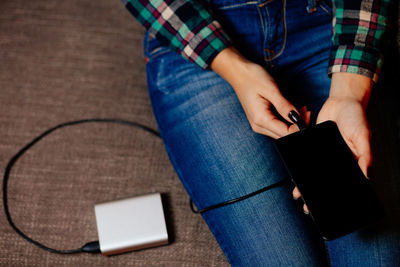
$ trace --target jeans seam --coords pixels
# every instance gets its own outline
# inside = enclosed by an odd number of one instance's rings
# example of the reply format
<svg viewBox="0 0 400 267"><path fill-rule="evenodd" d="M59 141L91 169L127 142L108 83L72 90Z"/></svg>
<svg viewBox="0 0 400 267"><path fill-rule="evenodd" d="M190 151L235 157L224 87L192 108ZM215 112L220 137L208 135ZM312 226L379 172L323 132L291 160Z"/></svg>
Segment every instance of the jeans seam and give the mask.
<svg viewBox="0 0 400 267"><path fill-rule="evenodd" d="M170 152L169 146L164 142L164 138L163 141L163 142L168 155L171 162L174 167L174 169L185 189L189 197L198 208L199 202L198 200L191 189L185 181L187 180L185 179L183 179L183 173L178 165L176 159L175 161L175 156L171 153ZM161 136L163 139L163 136L161 132ZM158 127L159 129L161 128L159 127Z"/></svg>
<svg viewBox="0 0 400 267"><path fill-rule="evenodd" d="M279 57L283 52L286 46L287 38L287 32L286 15L286 0L283 0L283 20L282 18L283 26L284 35L283 38L283 43L282 47L279 52L274 55L270 58L265 58L263 59L267 62L270 62Z"/></svg>
<svg viewBox="0 0 400 267"><path fill-rule="evenodd" d="M221 7L217 7L218 10L224 10L231 9L244 6L258 4L258 2L256 1L249 1L249 2L237 4L234 4Z"/></svg>
<svg viewBox="0 0 400 267"><path fill-rule="evenodd" d="M263 2L258 5L258 7L263 7L267 5L273 1L275 0L268 0L264 2Z"/></svg>
<svg viewBox="0 0 400 267"><path fill-rule="evenodd" d="M228 250L229 246L226 246L224 238L219 238L219 240L217 240L216 236L222 236L222 234L217 225L215 221L214 216L208 216L208 225L210 229L218 243L225 256L230 264L231 265L233 265L233 259L230 251L229 248ZM211 228L212 226L212 230Z"/></svg>
<svg viewBox="0 0 400 267"><path fill-rule="evenodd" d="M327 242L325 240L324 244L326 256L329 267L333 266L332 265L331 257L330 254Z"/></svg>
<svg viewBox="0 0 400 267"><path fill-rule="evenodd" d="M263 40L265 40L266 36L265 30L266 26L264 22L262 13L261 12L260 7L257 7L257 11L259 15L259 18L262 30ZM269 16L267 11L267 21L268 19L267 23L268 31L269 32L270 23L269 22ZM264 50L262 45L261 48L261 54L264 54Z"/></svg>
<svg viewBox="0 0 400 267"><path fill-rule="evenodd" d="M165 47L159 47L154 50L153 50L148 59L149 60L151 60L160 56L166 53L170 52L172 51ZM160 52L157 51L161 50L164 49L166 49Z"/></svg>
<svg viewBox="0 0 400 267"><path fill-rule="evenodd" d="M320 7L323 11L329 15L332 15L332 12L328 10L328 8L324 5L328 5L324 2L326 1L321 1L319 7L320 5Z"/></svg>
<svg viewBox="0 0 400 267"><path fill-rule="evenodd" d="M268 9L266 9L266 14L268 26L267 32L270 33L271 33L271 22L270 15L268 11ZM264 40L266 37L264 32L264 34Z"/></svg>
<svg viewBox="0 0 400 267"><path fill-rule="evenodd" d="M145 34L143 41L143 45L144 55L146 59L146 63L151 60L160 56L166 53L171 51L169 48L160 44L159 46L150 51L150 45L151 40L156 39L156 37L147 31Z"/></svg>

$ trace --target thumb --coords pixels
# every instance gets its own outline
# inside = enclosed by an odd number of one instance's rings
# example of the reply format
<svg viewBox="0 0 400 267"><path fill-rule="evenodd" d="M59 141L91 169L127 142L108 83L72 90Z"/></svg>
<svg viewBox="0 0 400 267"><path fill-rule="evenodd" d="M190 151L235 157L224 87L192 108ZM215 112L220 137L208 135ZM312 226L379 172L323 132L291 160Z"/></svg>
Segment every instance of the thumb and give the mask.
<svg viewBox="0 0 400 267"><path fill-rule="evenodd" d="M363 155L359 157L358 162L359 165L363 173L368 179L370 178L369 175L368 170L372 162L372 157L368 155Z"/></svg>

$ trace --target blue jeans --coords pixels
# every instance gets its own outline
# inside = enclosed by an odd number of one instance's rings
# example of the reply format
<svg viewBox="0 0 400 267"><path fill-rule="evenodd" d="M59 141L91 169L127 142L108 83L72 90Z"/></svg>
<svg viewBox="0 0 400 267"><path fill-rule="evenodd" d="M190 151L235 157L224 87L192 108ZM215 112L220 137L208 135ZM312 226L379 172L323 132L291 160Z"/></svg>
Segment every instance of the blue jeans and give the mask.
<svg viewBox="0 0 400 267"><path fill-rule="evenodd" d="M274 148L272 139L253 132L233 89L228 83L211 70L203 70L164 47L153 37L145 35L145 54L148 59L147 67L148 85L154 113L170 159L184 186L197 208L201 209L248 194L287 177L287 173ZM293 186L288 183L283 186L262 193L237 203L209 211L202 215L232 266L325 266L330 264L334 266L400 266L400 238L398 229L391 231L377 227L363 232L356 232L331 242L324 242L317 232L310 218L303 214L301 204L293 200L291 193ZM307 0L272 0L268 1L224 0L208 0L217 18L232 38L236 48L249 59L263 66L275 77L283 94L297 107L306 105L317 114L329 94L330 80L326 74L330 49L332 10L323 0L314 12L307 13Z"/></svg>

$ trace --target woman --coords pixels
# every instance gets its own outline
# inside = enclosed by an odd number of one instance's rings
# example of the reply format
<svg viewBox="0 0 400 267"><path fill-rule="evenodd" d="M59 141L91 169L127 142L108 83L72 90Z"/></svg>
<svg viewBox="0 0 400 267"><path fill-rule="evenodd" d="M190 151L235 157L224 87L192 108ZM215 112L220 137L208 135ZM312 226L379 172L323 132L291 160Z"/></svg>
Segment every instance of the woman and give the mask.
<svg viewBox="0 0 400 267"><path fill-rule="evenodd" d="M197 208L201 209L245 195L282 180L287 174L273 146L274 139L296 131L296 126L289 124L289 112L294 111L308 121L313 113L318 121L332 120L336 122L342 135L358 160L359 165L366 176L372 161L369 137L370 133L365 113L373 83L377 82L382 64L381 43L387 27L389 0L334 1L335 13L329 1L301 0L187 0L150 1L146 0L122 0L129 11L146 27L145 50L149 91L155 116L169 156L179 177ZM400 239L398 235L385 235L379 232L367 239L364 233L357 232L324 244L307 216L302 214L293 198L299 198L299 192L286 184L239 202L203 213L204 218L231 264L237 266L322 266L330 264L336 266L374 266L399 264Z"/></svg>

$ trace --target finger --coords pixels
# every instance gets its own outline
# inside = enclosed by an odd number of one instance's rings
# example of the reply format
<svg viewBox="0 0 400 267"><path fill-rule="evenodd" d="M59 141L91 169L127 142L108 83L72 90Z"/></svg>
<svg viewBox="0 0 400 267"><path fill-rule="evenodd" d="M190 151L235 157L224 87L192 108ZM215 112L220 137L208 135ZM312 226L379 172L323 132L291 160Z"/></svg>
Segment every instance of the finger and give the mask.
<svg viewBox="0 0 400 267"><path fill-rule="evenodd" d="M276 117L271 110L272 104L267 100L262 97L262 101L257 101L252 104L252 109L248 110L245 109L246 114L250 123L250 125L253 131L260 134L266 135L272 138L276 139L281 136L270 128L274 126L272 122Z"/></svg>
<svg viewBox="0 0 400 267"><path fill-rule="evenodd" d="M294 199L297 200L301 197L300 191L298 190L297 185L293 190L292 194Z"/></svg>
<svg viewBox="0 0 400 267"><path fill-rule="evenodd" d="M299 111L300 111L300 114L303 120L307 126L309 126L311 119L311 110L310 112L307 108L307 106L302 106Z"/></svg>
<svg viewBox="0 0 400 267"><path fill-rule="evenodd" d="M276 139L280 138L280 136L269 130L265 128L254 125L253 127L252 125L252 130L257 133L265 135L270 137L274 139Z"/></svg>
<svg viewBox="0 0 400 267"><path fill-rule="evenodd" d="M370 174L368 172L370 165L371 167L372 157L364 156L363 156L359 158L358 163L360 167L360 168L365 176L369 179L370 178Z"/></svg>
<svg viewBox="0 0 400 267"><path fill-rule="evenodd" d="M370 165L371 167L372 161L372 153L370 141L370 134L369 130L365 130L365 132L358 137L357 142L353 145L355 145L356 153L357 160L360 167L365 176L368 177L368 169Z"/></svg>
<svg viewBox="0 0 400 267"><path fill-rule="evenodd" d="M308 215L310 213L308 208L306 204L305 205L304 203L303 208L304 213Z"/></svg>
<svg viewBox="0 0 400 267"><path fill-rule="evenodd" d="M295 124L293 124L289 126L288 133L290 134L296 132L300 130L298 126Z"/></svg>
<svg viewBox="0 0 400 267"><path fill-rule="evenodd" d="M271 117L267 116L269 117L260 118L255 120L254 125L252 125L253 132L254 131L258 133L267 135L275 139L277 139L290 133L295 132L286 125L286 124L275 117Z"/></svg>
<svg viewBox="0 0 400 267"><path fill-rule="evenodd" d="M370 138L370 131L367 125L366 127L357 134L355 138L349 139L345 139L345 141L348 146L349 147L358 163L358 164L364 175L368 178L368 168L371 166L372 162L372 154Z"/></svg>
<svg viewBox="0 0 400 267"><path fill-rule="evenodd" d="M271 109L272 108L271 103L265 100L266 107L265 108L265 112L255 114L252 120L253 121L252 126L253 130L258 133L271 133L266 135L276 138L282 137L295 131L295 129L291 127L282 121L278 118L276 116Z"/></svg>
<svg viewBox="0 0 400 267"><path fill-rule="evenodd" d="M288 122L292 122L291 121L288 115L291 111L295 111L299 114L300 114L294 106L294 105L287 100L281 93L278 89L277 89L270 91L267 96L262 95L264 98L269 100L275 108L278 113Z"/></svg>

